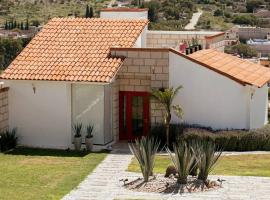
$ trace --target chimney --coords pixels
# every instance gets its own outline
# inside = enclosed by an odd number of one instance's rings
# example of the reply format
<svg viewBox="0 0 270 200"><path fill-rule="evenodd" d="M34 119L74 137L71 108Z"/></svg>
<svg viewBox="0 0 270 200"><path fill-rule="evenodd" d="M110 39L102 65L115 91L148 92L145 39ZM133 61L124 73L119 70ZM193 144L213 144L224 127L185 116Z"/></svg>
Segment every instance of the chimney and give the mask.
<svg viewBox="0 0 270 200"><path fill-rule="evenodd" d="M193 45L185 48L185 53L186 55L191 54L200 50L202 50L202 45L198 44L194 45Z"/></svg>

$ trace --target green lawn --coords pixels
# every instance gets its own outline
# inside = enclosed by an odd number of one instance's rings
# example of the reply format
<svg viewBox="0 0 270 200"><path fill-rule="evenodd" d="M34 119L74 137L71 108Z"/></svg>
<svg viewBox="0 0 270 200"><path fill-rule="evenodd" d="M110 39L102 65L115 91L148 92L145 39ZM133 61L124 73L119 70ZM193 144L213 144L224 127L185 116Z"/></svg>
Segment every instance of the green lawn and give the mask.
<svg viewBox="0 0 270 200"><path fill-rule="evenodd" d="M218 162L215 168L211 174L217 175L221 175L244 176L259 176L270 177L270 154L266 154L268 155L252 155L230 156L222 156ZM155 163L154 173L165 173L166 168L167 166L172 164L169 157L167 156L157 156ZM127 170L135 172L140 172L140 170L136 160L134 158L132 162L129 166Z"/></svg>
<svg viewBox="0 0 270 200"><path fill-rule="evenodd" d="M37 199L41 200L60 199L71 190L75 187L103 160L107 154L106 152L95 153L71 152L56 150L26 149L21 148L6 154L0 152L0 200L6 200L10 199L15 200L33 200Z"/></svg>

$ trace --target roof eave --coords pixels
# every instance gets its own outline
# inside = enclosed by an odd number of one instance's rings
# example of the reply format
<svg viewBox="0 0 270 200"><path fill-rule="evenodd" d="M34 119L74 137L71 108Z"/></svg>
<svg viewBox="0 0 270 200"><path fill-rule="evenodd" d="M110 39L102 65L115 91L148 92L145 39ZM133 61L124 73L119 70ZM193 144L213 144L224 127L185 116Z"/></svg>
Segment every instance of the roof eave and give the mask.
<svg viewBox="0 0 270 200"><path fill-rule="evenodd" d="M223 72L216 70L216 69L209 66L208 65L201 62L184 54L180 53L180 52L175 50L175 49L170 48L170 52L174 53L183 57L191 61L207 68L210 70L211 70L226 77L231 79L232 80L233 80L238 83L244 86L249 83L247 83L238 79Z"/></svg>

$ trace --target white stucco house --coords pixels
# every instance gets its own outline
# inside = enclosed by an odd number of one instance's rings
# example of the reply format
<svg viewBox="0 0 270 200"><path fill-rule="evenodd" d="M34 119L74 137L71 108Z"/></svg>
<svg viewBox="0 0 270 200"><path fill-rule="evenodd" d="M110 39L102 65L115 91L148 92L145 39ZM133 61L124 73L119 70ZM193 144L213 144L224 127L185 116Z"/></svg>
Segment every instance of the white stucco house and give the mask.
<svg viewBox="0 0 270 200"><path fill-rule="evenodd" d="M270 78L270 70L260 65L249 62L214 49L204 49L188 55L183 54L172 48L147 47L147 27L148 21L144 19L105 19L55 18L48 22L38 34L1 75L1 78L9 89L8 93L9 109L9 127L17 127L20 144L28 146L50 148L73 148L72 123L81 122L85 125L90 123L94 125L94 144L98 147L103 147L119 140L131 140L140 135L147 134L151 124L162 122L162 110L158 104L149 98L149 93L154 89L183 86L174 103L181 105L184 111L184 119L186 123L210 126L215 129L250 129L262 127L267 123L268 95L268 88L267 83ZM173 116L173 122L177 122L177 118Z"/></svg>

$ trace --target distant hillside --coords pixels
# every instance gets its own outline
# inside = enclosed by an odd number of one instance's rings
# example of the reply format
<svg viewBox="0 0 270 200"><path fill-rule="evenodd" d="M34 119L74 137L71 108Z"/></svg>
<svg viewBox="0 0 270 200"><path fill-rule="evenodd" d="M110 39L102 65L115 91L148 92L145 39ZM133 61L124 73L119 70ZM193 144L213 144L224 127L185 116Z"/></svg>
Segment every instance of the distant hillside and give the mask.
<svg viewBox="0 0 270 200"><path fill-rule="evenodd" d="M200 9L204 11L204 12L199 21L197 25L197 29L221 30L223 31L228 29L235 24L251 26L268 27L270 26L270 19L265 19L254 14L255 13L260 10L270 10L270 0L240 0L236 1L228 0L197 0L197 5Z"/></svg>
<svg viewBox="0 0 270 200"><path fill-rule="evenodd" d="M48 21L48 19L55 17L65 17L71 15L84 16L86 7L86 5L93 6L96 13L100 8L104 7L108 4L109 0L0 0L0 24L4 24L6 20L12 20L12 19L17 21L17 23L23 21L25 22L28 17L30 24L35 21L36 22L43 23Z"/></svg>

